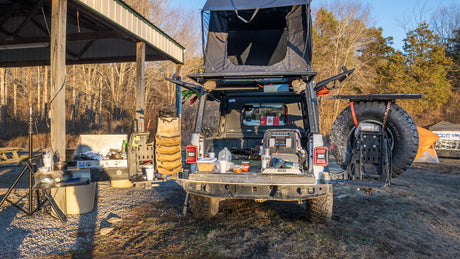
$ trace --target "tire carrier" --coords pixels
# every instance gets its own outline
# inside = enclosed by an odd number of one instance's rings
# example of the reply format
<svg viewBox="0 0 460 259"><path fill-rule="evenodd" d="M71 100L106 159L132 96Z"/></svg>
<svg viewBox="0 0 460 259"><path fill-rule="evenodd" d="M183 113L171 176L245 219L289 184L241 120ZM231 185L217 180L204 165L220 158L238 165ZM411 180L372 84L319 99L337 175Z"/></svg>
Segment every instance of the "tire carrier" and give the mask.
<svg viewBox="0 0 460 259"><path fill-rule="evenodd" d="M396 103L396 99L419 99L423 98L423 94L380 94L376 95L339 95L331 96L332 99L348 99L350 102L351 111L355 125L355 138L352 145L351 157L345 162L346 170L342 173L341 177L336 175L331 182L342 179L346 179L349 184L351 184L365 187L378 188L386 186L390 186L392 175L391 169L392 153L391 141L385 131L387 126L388 113L392 104ZM386 108L382 122L382 127L379 131L372 129L360 128L352 105L356 102L380 102L385 104Z"/></svg>

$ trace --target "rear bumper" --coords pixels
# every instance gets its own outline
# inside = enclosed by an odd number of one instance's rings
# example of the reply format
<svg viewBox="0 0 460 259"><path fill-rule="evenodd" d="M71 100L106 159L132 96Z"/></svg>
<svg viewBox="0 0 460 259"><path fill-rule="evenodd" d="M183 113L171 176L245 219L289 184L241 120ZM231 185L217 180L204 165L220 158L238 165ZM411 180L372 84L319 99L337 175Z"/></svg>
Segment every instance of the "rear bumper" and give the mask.
<svg viewBox="0 0 460 259"><path fill-rule="evenodd" d="M184 190L190 193L216 198L229 199L250 199L273 200L296 201L303 200L328 194L329 188L332 188L330 184L318 184L313 176L301 175L273 175L251 174L208 174L191 174L187 179L183 179L183 186Z"/></svg>

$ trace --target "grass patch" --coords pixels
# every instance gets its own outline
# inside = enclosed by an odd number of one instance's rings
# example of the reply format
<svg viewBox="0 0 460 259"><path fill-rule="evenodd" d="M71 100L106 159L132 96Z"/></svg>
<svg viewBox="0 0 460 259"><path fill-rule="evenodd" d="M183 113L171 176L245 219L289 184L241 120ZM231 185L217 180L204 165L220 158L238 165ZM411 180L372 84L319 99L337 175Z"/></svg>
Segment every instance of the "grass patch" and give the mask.
<svg viewBox="0 0 460 259"><path fill-rule="evenodd" d="M69 254L74 255L82 255L86 253L86 250L82 249L78 249L74 250L75 249L70 249L68 252Z"/></svg>

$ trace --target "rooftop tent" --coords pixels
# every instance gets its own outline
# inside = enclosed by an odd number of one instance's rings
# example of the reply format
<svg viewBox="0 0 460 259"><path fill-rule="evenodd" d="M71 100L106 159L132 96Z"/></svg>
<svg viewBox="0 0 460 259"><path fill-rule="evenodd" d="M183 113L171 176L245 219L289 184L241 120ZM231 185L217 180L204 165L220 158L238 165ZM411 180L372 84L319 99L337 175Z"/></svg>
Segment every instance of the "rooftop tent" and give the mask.
<svg viewBox="0 0 460 259"><path fill-rule="evenodd" d="M240 0L208 0L202 10L202 20L204 55L205 73L265 72L298 72L310 70L312 52L311 31L310 0L254 0L250 1Z"/></svg>

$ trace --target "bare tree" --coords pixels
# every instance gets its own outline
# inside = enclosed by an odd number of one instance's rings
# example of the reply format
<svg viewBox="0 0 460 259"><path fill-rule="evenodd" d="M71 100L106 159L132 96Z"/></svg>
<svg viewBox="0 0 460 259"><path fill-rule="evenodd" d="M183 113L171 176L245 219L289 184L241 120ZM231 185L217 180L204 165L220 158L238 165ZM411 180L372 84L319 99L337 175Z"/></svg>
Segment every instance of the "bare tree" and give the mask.
<svg viewBox="0 0 460 259"><path fill-rule="evenodd" d="M6 101L7 101L6 80L6 75L5 70L4 68L0 68L0 134L4 136L6 124L7 110L7 105Z"/></svg>
<svg viewBox="0 0 460 259"><path fill-rule="evenodd" d="M73 121L72 125L83 127L91 126L111 132L118 126L131 126L130 120L134 112L135 65L131 63L114 63L112 64L84 65L76 65L67 70L67 87L72 89L66 96L67 101L72 104L66 107L69 120ZM200 54L199 13L180 7L172 7L167 0L148 0L144 1L126 0L128 4L153 23L186 47L185 63L182 67L182 74L185 75L197 71L201 64ZM27 120L27 107L32 106L39 111L47 110L47 104L50 100L49 91L49 67L21 68L13 68L11 78L5 80L5 88L10 81L13 89L11 97L14 117L20 120ZM163 61L161 62L149 62L146 67L146 110L152 110L153 104L158 108L163 105L172 107L174 100L175 86L169 84L164 79L165 75L169 77L175 72L175 64ZM2 89L0 99L1 99L6 91ZM150 113L158 114L158 110ZM109 122L105 128L105 121ZM114 118L120 121L113 121Z"/></svg>
<svg viewBox="0 0 460 259"><path fill-rule="evenodd" d="M441 43L445 45L446 50L449 51L453 50L455 43L456 32L460 29L460 4L453 4L448 6L441 6L435 10L432 16L430 27L441 39Z"/></svg>
<svg viewBox="0 0 460 259"><path fill-rule="evenodd" d="M16 119L17 113L17 89L18 83L17 85L18 75L18 68L14 68L13 71L13 114Z"/></svg>
<svg viewBox="0 0 460 259"><path fill-rule="evenodd" d="M33 84L33 67L29 67L28 70L28 80L27 78L28 86L27 94L28 98L28 106L29 108L33 107L33 98L34 96L33 91L34 93Z"/></svg>
<svg viewBox="0 0 460 259"><path fill-rule="evenodd" d="M40 68L42 67L37 67L37 113L40 118L41 114L41 94L42 88L41 90L41 85Z"/></svg>
<svg viewBox="0 0 460 259"><path fill-rule="evenodd" d="M408 32L419 26L420 24L425 23L429 24L430 29L434 31L441 38L441 42L447 46L449 43L449 39L454 38L455 30L459 29L460 23L460 7L458 3L448 5L440 4L437 6L430 2L426 1L417 4L412 11L412 15L402 17L399 21L400 26L407 32Z"/></svg>
<svg viewBox="0 0 460 259"><path fill-rule="evenodd" d="M369 91L369 85L370 79L374 76L374 72L368 68L364 69L365 65L358 60L359 55L359 50L365 47L372 39L369 26L370 20L370 10L368 6L364 6L357 2L349 2L337 0L325 6L315 12L314 31L313 36L314 46L319 46L313 49L313 68L320 73L315 79L320 81L332 76L341 72L343 65L349 69L353 68L357 69L352 77L335 90L335 94L346 94ZM320 107L322 118L320 121L322 130L326 135L331 127L334 120L345 105L346 104L337 100L321 100Z"/></svg>

